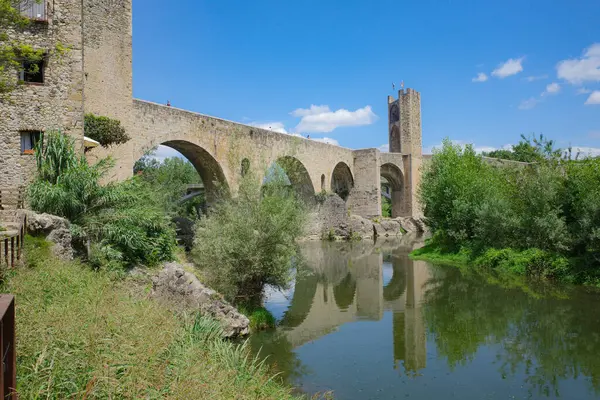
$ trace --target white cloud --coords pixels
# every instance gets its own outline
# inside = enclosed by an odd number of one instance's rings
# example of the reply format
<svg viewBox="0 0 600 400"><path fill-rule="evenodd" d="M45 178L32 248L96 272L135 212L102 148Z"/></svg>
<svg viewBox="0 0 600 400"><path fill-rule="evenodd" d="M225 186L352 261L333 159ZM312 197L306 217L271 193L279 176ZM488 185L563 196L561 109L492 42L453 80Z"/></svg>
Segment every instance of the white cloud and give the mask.
<svg viewBox="0 0 600 400"><path fill-rule="evenodd" d="M592 92L585 103L585 105L593 105L600 104L600 90L595 90L597 91Z"/></svg>
<svg viewBox="0 0 600 400"><path fill-rule="evenodd" d="M153 153L151 157L159 161L159 162L163 162L166 158L171 158L176 157L184 159L187 159L183 155L176 150L170 147L162 145L157 146L157 150Z"/></svg>
<svg viewBox="0 0 600 400"><path fill-rule="evenodd" d="M281 122L270 122L264 123L252 122L248 125L256 127L261 129L270 130L274 132L287 134L288 133L283 123Z"/></svg>
<svg viewBox="0 0 600 400"><path fill-rule="evenodd" d="M548 77L548 75L546 74L542 75L536 76L531 76L524 78L529 82L534 82L532 81L547 79Z"/></svg>
<svg viewBox="0 0 600 400"><path fill-rule="evenodd" d="M472 78L472 82L484 82L488 80L488 76L484 73L478 73L478 75L476 77Z"/></svg>
<svg viewBox="0 0 600 400"><path fill-rule="evenodd" d="M320 142L337 146L339 146L339 142L336 140L331 138L325 137L321 138L311 138L312 140Z"/></svg>
<svg viewBox="0 0 600 400"><path fill-rule="evenodd" d="M591 90L583 87L582 88L578 88L577 90L577 94L579 95L584 94L588 94L592 92Z"/></svg>
<svg viewBox="0 0 600 400"><path fill-rule="evenodd" d="M595 43L585 50L581 58L564 60L559 62L557 65L557 76L567 81L572 84L581 84L584 82L600 82L600 43Z"/></svg>
<svg viewBox="0 0 600 400"><path fill-rule="evenodd" d="M572 148L573 157L577 155L578 152L580 156L581 157L589 156L592 157L596 157L600 156L600 148L581 146L571 146Z"/></svg>
<svg viewBox="0 0 600 400"><path fill-rule="evenodd" d="M525 57L523 57L516 59L510 59L504 63L498 66L492 73L492 75L501 79L505 78L509 76L515 75L522 71L523 71L522 63Z"/></svg>
<svg viewBox="0 0 600 400"><path fill-rule="evenodd" d="M305 109L299 108L290 113L292 116L297 117L303 117L311 115L316 115L324 113L330 112L329 106L325 105L321 105L319 106L315 105L311 105L309 109Z"/></svg>
<svg viewBox="0 0 600 400"><path fill-rule="evenodd" d="M302 118L295 129L298 132L322 132L326 133L334 130L339 127L346 126L356 126L369 125L376 121L377 117L373 112L370 105L353 111L342 109L331 111L328 106L319 106L311 105L310 109L298 109L292 112L291 115Z"/></svg>
<svg viewBox="0 0 600 400"><path fill-rule="evenodd" d="M528 110L534 108L539 102L539 100L533 97L526 100L523 100L518 107L521 110Z"/></svg>
<svg viewBox="0 0 600 400"><path fill-rule="evenodd" d="M552 83L547 85L545 91L540 95L543 96L550 95L559 93L561 89L560 85L557 83Z"/></svg>
<svg viewBox="0 0 600 400"><path fill-rule="evenodd" d="M378 149L382 152L389 152L389 144L383 144L378 147Z"/></svg>

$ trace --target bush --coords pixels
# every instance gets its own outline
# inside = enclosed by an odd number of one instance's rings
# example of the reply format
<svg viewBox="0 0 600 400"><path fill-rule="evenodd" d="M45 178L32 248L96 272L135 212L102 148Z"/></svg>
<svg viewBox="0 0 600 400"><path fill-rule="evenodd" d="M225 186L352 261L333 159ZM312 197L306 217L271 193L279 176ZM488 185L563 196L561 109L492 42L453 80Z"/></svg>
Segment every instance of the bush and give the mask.
<svg viewBox="0 0 600 400"><path fill-rule="evenodd" d="M82 248L86 248L88 258L93 258L97 262L100 258L91 255L91 243L111 247L99 253L111 253L125 265L145 264L152 265L164 260L170 260L173 254L175 235L170 223L145 189L134 180L119 183L99 184L112 164L108 158L90 166L83 157L77 158L74 149L73 140L59 132L50 132L43 135L36 148L38 167L37 177L30 185L27 192L30 205L34 211L52 214L66 218L71 222L73 236ZM113 252L119 252L121 256L116 256Z"/></svg>
<svg viewBox="0 0 600 400"><path fill-rule="evenodd" d="M432 242L451 253L456 253L466 248L478 264L508 272L587 283L600 272L600 158L569 159L561 157L561 150L553 150L551 141L545 141L543 137L514 146L520 159L535 160L534 164L514 166L508 165L497 166L487 163L469 146L457 146L446 140L441 150L436 150L430 163L424 167L419 193L426 223L435 234Z"/></svg>
<svg viewBox="0 0 600 400"><path fill-rule="evenodd" d="M297 253L296 239L302 234L304 219L303 204L289 188L284 177L279 174L270 178L270 182L261 187L258 179L249 172L242 180L237 198L222 199L214 205L208 217L199 220L192 256L197 266L201 269L209 284L223 294L230 302L259 305L265 284L277 288L286 288L290 280L290 272Z"/></svg>
<svg viewBox="0 0 600 400"><path fill-rule="evenodd" d="M130 138L126 133L124 127L122 127L121 122L104 116L96 116L93 114L86 114L84 118L84 135L99 142L104 147L126 143Z"/></svg>

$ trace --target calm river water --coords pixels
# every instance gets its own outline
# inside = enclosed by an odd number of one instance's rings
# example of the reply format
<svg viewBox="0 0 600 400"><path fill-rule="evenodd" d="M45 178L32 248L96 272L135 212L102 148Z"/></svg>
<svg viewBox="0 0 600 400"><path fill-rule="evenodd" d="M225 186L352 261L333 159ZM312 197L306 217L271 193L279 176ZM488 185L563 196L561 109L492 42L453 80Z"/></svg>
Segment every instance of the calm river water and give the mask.
<svg viewBox="0 0 600 400"><path fill-rule="evenodd" d="M269 360L288 382L307 393L333 391L336 399L600 399L600 293L590 290L524 286L466 274L452 267L435 267L423 262L409 260L408 253L419 242L409 237L401 241L380 243L306 243L301 246L306 266L297 273L294 287L287 293L270 292L265 305L279 320L278 330L251 336L252 349L269 356Z"/></svg>

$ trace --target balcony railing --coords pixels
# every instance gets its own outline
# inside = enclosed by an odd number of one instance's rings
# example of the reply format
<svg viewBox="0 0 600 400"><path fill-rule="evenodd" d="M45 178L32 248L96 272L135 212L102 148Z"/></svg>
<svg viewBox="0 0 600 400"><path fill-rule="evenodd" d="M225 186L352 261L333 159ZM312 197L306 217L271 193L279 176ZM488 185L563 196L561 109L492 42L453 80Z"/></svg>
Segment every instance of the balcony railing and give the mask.
<svg viewBox="0 0 600 400"><path fill-rule="evenodd" d="M37 21L47 21L47 17L46 0L36 1L38 0L21 0L19 5L19 9L22 15L30 19Z"/></svg>

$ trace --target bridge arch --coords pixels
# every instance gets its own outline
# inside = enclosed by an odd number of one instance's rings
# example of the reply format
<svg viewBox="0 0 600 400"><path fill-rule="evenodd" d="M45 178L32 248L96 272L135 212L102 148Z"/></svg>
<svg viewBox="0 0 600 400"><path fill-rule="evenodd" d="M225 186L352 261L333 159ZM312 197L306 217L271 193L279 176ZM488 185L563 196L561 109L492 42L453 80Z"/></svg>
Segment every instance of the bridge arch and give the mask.
<svg viewBox="0 0 600 400"><path fill-rule="evenodd" d="M286 174L294 191L299 195L301 199L308 203L314 202L315 198L315 189L311 178L306 168L300 160L292 156L283 156L278 158L275 162Z"/></svg>
<svg viewBox="0 0 600 400"><path fill-rule="evenodd" d="M390 192L382 195L389 195L392 205L392 217L395 218L403 215L404 205L404 177L400 168L394 164L390 163L386 163L381 166L380 170L380 174L385 180L389 186Z"/></svg>
<svg viewBox="0 0 600 400"><path fill-rule="evenodd" d="M206 192L207 200L209 203L214 200L220 195L229 195L229 186L221 166L217 160L207 151L201 146L185 140L169 140L161 143L161 145L169 147L181 153L194 167L200 176Z"/></svg>
<svg viewBox="0 0 600 400"><path fill-rule="evenodd" d="M349 166L344 162L339 162L335 167L332 173L331 184L331 191L337 194L345 201L347 200L354 185L354 180Z"/></svg>

